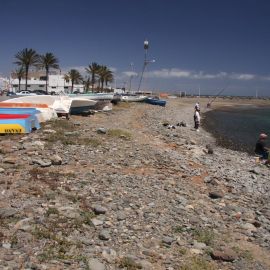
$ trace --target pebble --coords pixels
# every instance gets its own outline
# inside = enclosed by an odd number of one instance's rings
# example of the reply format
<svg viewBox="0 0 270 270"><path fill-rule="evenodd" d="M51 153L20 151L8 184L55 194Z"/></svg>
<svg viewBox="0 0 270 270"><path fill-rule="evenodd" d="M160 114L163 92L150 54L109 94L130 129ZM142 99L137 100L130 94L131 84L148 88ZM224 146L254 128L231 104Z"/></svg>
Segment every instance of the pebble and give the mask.
<svg viewBox="0 0 270 270"><path fill-rule="evenodd" d="M104 230L102 230L99 234L99 239L102 240L106 241L110 239L110 233L108 231Z"/></svg>

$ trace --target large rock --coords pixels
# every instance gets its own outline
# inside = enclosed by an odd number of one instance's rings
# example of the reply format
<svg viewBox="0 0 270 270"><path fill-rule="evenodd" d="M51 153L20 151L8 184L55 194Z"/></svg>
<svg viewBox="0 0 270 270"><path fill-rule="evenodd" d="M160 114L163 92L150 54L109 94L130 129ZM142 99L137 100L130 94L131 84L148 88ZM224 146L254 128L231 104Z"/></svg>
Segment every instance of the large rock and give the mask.
<svg viewBox="0 0 270 270"><path fill-rule="evenodd" d="M237 253L232 250L228 248L227 248L223 250L213 250L211 253L211 257L215 260L219 260L228 262L232 262L236 260L237 258Z"/></svg>
<svg viewBox="0 0 270 270"><path fill-rule="evenodd" d="M34 159L32 159L32 163L35 164L39 165L41 167L50 167L52 164L51 160Z"/></svg>

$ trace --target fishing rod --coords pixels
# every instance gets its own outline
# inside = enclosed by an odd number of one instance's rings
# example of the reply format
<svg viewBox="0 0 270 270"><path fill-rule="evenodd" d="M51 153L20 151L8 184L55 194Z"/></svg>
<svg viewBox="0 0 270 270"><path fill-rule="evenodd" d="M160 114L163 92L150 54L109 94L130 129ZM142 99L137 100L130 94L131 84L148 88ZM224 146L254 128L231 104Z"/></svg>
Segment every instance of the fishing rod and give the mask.
<svg viewBox="0 0 270 270"><path fill-rule="evenodd" d="M211 101L208 101L207 106L207 108L209 108L216 98L220 95L221 95L222 92L225 91L226 88L228 88L228 84L227 86L220 90L214 97Z"/></svg>

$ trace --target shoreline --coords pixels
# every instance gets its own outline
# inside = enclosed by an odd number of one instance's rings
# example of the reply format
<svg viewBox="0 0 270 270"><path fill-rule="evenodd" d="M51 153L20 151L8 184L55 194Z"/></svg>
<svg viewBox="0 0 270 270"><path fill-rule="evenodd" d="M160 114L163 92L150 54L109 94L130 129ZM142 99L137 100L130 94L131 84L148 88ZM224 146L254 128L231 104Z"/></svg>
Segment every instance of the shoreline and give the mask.
<svg viewBox="0 0 270 270"><path fill-rule="evenodd" d="M268 103L256 102L256 101L252 103L246 102L242 104L224 104L220 103L212 108L208 109L203 114L203 119L206 120L202 122L202 127L214 137L216 141L216 144L224 148L246 153L251 156L255 155L253 151L253 145L255 148L255 143L257 139L257 133L254 139L254 144L253 142L252 146L246 142L241 144L241 141L236 138L233 139L234 135L226 134L226 132L218 129L220 128L214 126L214 124L217 120L215 116L215 112L220 113L232 113L228 116L234 117L234 113L239 113L251 110L259 110L270 109L270 102ZM221 117L220 121L223 121Z"/></svg>

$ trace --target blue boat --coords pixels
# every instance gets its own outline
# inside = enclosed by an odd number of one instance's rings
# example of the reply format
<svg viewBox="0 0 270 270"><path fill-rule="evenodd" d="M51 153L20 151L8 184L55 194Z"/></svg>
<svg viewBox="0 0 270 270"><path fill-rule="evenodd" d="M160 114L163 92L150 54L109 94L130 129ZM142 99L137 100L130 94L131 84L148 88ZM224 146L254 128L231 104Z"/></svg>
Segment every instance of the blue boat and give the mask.
<svg viewBox="0 0 270 270"><path fill-rule="evenodd" d="M149 104L162 106L164 107L166 106L166 102L165 100L161 100L156 98L154 98L149 97L145 99L145 102Z"/></svg>
<svg viewBox="0 0 270 270"><path fill-rule="evenodd" d="M24 119L10 119L0 120L2 121L1 124L5 124L5 125L9 124L8 120L12 125L16 124L16 121L18 121L18 124L22 126L23 128L21 132L13 132L16 133L28 133L32 131L32 129L38 129L40 128L40 124L37 117L37 114L41 112L34 108L0 108L0 114L19 114L23 115L27 114L30 116Z"/></svg>

